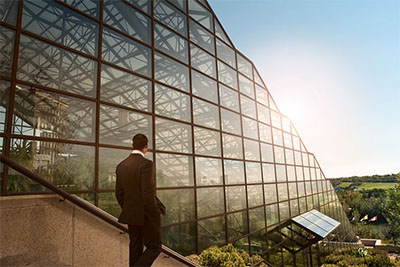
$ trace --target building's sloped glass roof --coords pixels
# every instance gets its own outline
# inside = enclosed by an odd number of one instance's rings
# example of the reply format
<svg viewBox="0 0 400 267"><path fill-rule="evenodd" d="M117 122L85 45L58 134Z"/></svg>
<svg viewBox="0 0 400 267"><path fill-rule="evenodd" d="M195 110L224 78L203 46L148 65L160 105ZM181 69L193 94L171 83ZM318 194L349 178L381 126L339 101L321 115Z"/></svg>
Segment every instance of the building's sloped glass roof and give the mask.
<svg viewBox="0 0 400 267"><path fill-rule="evenodd" d="M310 211L296 217L292 218L292 220L307 229L311 231L317 235L323 238L324 238L330 233L337 227L341 224L337 221L333 219L314 209Z"/></svg>

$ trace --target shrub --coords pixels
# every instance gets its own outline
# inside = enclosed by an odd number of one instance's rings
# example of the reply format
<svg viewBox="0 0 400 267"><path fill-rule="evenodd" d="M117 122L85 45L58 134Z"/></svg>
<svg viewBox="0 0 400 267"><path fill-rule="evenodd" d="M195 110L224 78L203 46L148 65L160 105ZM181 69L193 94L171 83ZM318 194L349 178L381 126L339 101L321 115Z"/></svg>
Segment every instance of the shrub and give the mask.
<svg viewBox="0 0 400 267"><path fill-rule="evenodd" d="M198 264L202 266L213 267L221 266L222 267L244 267L252 265L257 262L263 258L261 256L257 255L250 256L247 252L240 252L231 244L229 244L221 247L213 246L203 251L199 256ZM265 266L265 264L261 264L260 266ZM191 258L195 258L192 254Z"/></svg>
<svg viewBox="0 0 400 267"><path fill-rule="evenodd" d="M397 261L390 260L386 251L379 250L375 249L368 249L361 247L357 248L349 248L335 251L329 255L325 257L325 263L322 267L393 267L400 263Z"/></svg>

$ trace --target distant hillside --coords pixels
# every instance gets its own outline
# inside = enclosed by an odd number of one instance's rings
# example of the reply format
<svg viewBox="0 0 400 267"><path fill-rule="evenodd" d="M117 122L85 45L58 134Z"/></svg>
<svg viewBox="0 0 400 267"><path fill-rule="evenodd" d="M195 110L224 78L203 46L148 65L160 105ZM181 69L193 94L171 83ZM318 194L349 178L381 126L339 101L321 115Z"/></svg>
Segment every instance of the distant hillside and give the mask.
<svg viewBox="0 0 400 267"><path fill-rule="evenodd" d="M331 181L333 186L335 187L342 183L349 183L362 185L360 184L365 183L395 183L400 180L400 173L396 173L398 174L375 175L369 176L356 176L348 177L334 178L330 178L330 182Z"/></svg>

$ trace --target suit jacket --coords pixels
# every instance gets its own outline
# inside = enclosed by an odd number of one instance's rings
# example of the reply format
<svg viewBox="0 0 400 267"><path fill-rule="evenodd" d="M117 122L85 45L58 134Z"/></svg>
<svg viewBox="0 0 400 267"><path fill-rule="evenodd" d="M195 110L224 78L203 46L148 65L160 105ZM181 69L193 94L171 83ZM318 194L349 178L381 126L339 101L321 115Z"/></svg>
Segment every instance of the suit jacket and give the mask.
<svg viewBox="0 0 400 267"><path fill-rule="evenodd" d="M122 211L119 217L119 222L131 225L145 225L145 218L154 218L155 220L159 220L160 212L157 202L154 182L153 177L153 162L145 158L139 154L131 154L116 167L116 197L122 209Z"/></svg>

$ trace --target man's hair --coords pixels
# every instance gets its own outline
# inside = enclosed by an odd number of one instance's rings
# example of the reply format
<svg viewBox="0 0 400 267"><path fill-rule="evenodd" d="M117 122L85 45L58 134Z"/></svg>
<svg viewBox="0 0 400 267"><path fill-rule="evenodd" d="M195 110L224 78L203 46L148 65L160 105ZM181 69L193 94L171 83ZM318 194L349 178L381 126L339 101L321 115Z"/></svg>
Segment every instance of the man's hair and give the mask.
<svg viewBox="0 0 400 267"><path fill-rule="evenodd" d="M148 144L148 140L146 136L142 134L136 134L133 138L133 149L140 150L141 150Z"/></svg>

